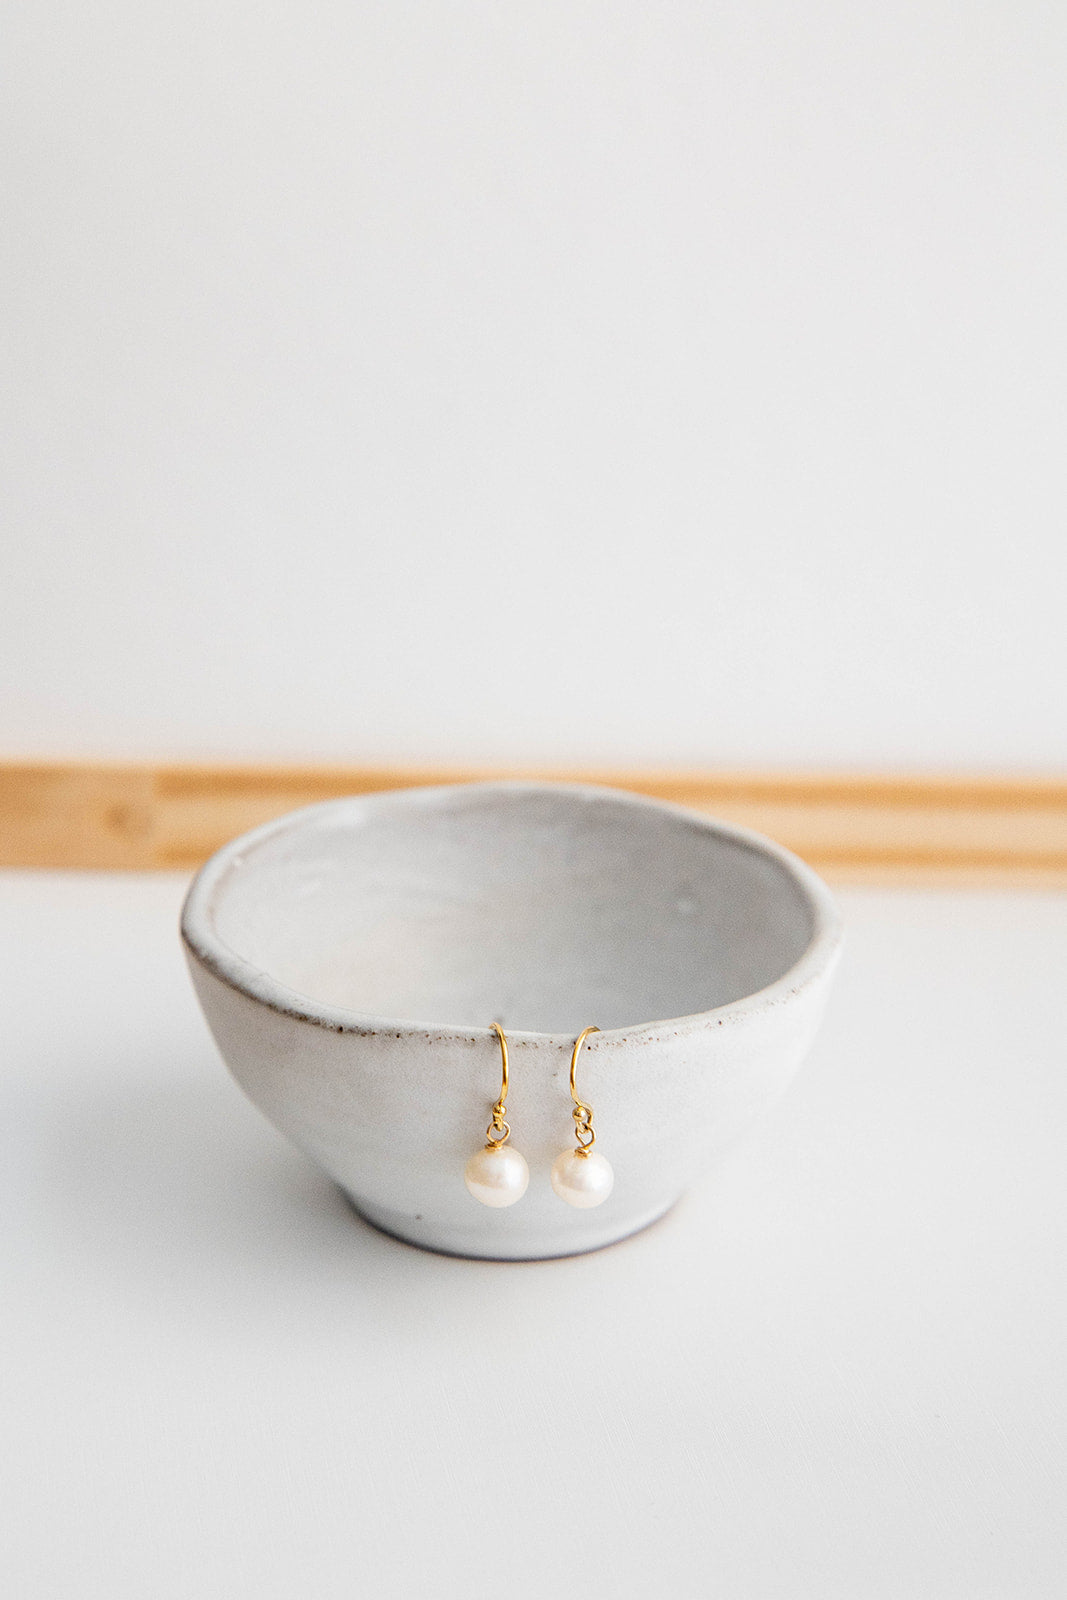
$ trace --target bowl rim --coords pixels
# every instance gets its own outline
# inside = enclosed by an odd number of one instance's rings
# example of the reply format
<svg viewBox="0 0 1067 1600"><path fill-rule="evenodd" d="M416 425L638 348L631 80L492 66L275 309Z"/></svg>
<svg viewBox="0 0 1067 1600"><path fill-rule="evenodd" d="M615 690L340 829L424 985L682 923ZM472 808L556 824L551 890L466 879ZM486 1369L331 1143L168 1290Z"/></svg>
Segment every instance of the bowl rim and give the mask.
<svg viewBox="0 0 1067 1600"><path fill-rule="evenodd" d="M286 813L235 837L215 852L195 873L181 910L180 933L188 952L222 983L279 1014L336 1033L430 1037L435 1042L448 1040L470 1042L494 1038L490 1027L388 1017L325 1003L290 987L246 959L218 936L210 920L215 894L248 853L279 833L295 832L330 811L377 811L403 807L434 809L461 795L550 794L580 800L607 799L621 806L666 813L779 864L804 899L812 919L812 937L796 962L767 986L705 1011L602 1030L588 1039L586 1049L593 1052L616 1045L742 1022L790 1000L831 971L839 954L843 935L840 917L828 887L814 871L788 849L760 833L674 803L609 786L514 779L379 790L317 802ZM528 1046L570 1047L574 1035L508 1028L507 1040Z"/></svg>

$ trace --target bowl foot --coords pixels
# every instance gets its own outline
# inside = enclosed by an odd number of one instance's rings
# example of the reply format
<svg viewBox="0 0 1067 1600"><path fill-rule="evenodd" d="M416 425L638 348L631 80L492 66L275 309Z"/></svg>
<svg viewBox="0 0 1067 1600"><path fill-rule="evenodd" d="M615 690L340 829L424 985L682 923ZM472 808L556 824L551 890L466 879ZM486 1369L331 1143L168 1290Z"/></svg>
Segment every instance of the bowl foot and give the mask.
<svg viewBox="0 0 1067 1600"><path fill-rule="evenodd" d="M430 1219L408 1216L371 1205L339 1186L341 1194L359 1217L390 1238L426 1251L455 1258L501 1262L529 1262L562 1259L603 1249L632 1237L650 1227L667 1215L678 1201L676 1196L635 1221L629 1219L623 1228L615 1227L604 1230L603 1236L583 1234L580 1242L567 1246L558 1234L539 1242L536 1238L518 1241L506 1248L498 1239L455 1238L436 1227Z"/></svg>

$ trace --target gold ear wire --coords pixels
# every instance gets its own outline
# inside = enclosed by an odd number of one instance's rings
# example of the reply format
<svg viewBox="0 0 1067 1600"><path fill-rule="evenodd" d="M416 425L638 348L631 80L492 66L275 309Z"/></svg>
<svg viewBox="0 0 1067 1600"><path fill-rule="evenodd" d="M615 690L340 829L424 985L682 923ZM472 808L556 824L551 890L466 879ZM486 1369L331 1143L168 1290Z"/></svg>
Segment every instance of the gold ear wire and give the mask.
<svg viewBox="0 0 1067 1600"><path fill-rule="evenodd" d="M502 1064L502 1081L500 1095L492 1110L491 1122L487 1130L487 1149L500 1149L510 1136L510 1127L506 1120L506 1101L509 1085L509 1061L507 1041L502 1027L494 1021L491 1026L497 1035L501 1050Z"/></svg>
<svg viewBox="0 0 1067 1600"><path fill-rule="evenodd" d="M610 1163L600 1153L592 1151L596 1136L592 1123L593 1108L578 1095L576 1083L577 1062L582 1048L589 1035L600 1031L596 1026L584 1028L575 1041L571 1056L569 1081L577 1148L564 1151L556 1158L551 1171L551 1184L556 1194L570 1205L582 1209L594 1207L604 1202L613 1190L614 1176Z"/></svg>
<svg viewBox="0 0 1067 1600"><path fill-rule="evenodd" d="M592 1124L593 1111L591 1106L581 1100L576 1091L576 1070L579 1054L588 1035L601 1031L595 1026L590 1026L583 1030L576 1040L573 1048L570 1065L570 1091L574 1106L572 1113L576 1126L575 1130L578 1149L584 1152L592 1149L596 1139Z"/></svg>

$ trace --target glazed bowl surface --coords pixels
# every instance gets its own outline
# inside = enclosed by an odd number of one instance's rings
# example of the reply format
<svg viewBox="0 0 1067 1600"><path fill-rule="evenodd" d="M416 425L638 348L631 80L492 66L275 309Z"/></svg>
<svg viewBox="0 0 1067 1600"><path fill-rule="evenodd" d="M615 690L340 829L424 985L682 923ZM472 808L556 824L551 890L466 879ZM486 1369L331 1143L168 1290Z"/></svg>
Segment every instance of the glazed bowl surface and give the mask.
<svg viewBox="0 0 1067 1600"><path fill-rule="evenodd" d="M840 926L829 892L814 873L782 847L742 829L620 790L535 783L494 783L380 793L317 804L271 822L225 845L197 874L182 912L182 932L195 989L222 1055L242 1088L277 1127L325 1168L370 1222L403 1240L438 1251L494 1259L530 1259L579 1253L632 1234L667 1211L692 1178L775 1101L799 1067L818 1025L840 946ZM474 1201L462 1181L465 1162L481 1145L501 1080L494 1021L508 1033L511 1068L507 1121L532 1173L528 1191L515 1206L492 1210ZM572 1209L549 1186L551 1162L575 1140L567 1073L573 1039L590 1023L599 1027L581 1053L579 1092L594 1108L597 1145L615 1168L614 1190L596 1210Z"/></svg>

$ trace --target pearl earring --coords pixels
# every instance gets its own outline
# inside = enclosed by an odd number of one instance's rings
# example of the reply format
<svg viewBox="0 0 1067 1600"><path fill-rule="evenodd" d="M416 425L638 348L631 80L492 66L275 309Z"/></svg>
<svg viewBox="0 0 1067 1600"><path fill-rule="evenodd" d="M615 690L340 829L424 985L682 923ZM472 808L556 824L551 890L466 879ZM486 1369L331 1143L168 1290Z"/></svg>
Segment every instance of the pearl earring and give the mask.
<svg viewBox="0 0 1067 1600"><path fill-rule="evenodd" d="M574 1045L570 1065L570 1091L574 1106L573 1113L577 1148L564 1151L556 1159L551 1170L551 1184L556 1194L570 1205L582 1209L595 1207L605 1201L612 1191L614 1176L610 1163L600 1154L593 1150L596 1136L592 1126L593 1108L578 1097L575 1080L577 1062L580 1051L588 1035L600 1031L597 1027L587 1027L578 1037Z"/></svg>
<svg viewBox="0 0 1067 1600"><path fill-rule="evenodd" d="M529 1167L521 1153L507 1145L511 1130L505 1118L509 1076L508 1049L505 1035L498 1023L491 1025L498 1037L502 1059L502 1083L500 1095L492 1110L486 1145L469 1158L464 1171L464 1180L471 1195L483 1204L493 1208L504 1208L517 1202L525 1194L529 1181Z"/></svg>

